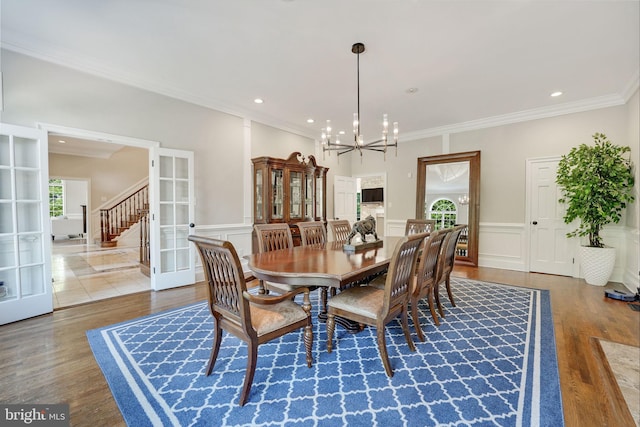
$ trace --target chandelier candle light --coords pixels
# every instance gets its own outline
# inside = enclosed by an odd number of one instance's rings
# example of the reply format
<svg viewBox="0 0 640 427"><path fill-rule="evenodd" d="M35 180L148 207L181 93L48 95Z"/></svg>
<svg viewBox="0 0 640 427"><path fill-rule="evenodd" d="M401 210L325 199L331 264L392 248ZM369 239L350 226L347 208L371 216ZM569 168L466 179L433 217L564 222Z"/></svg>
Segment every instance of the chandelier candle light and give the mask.
<svg viewBox="0 0 640 427"><path fill-rule="evenodd" d="M353 127L354 139L352 144L342 144L338 138L332 141L332 131L330 119L326 121L326 128L322 128L322 134L321 138L323 150L323 157L325 152L337 151L338 156L356 150L362 155L363 150L367 150L376 151L384 153L386 158L386 152L388 147L396 147L396 154L397 156L398 133L398 122L393 122L393 142L389 144L388 137L388 132L389 124L387 114L383 114L383 126L381 139L367 143L364 142L364 137L360 131L360 92L359 69L359 55L365 51L365 45L362 43L355 43L352 47L352 52L357 55L357 111L353 116Z"/></svg>

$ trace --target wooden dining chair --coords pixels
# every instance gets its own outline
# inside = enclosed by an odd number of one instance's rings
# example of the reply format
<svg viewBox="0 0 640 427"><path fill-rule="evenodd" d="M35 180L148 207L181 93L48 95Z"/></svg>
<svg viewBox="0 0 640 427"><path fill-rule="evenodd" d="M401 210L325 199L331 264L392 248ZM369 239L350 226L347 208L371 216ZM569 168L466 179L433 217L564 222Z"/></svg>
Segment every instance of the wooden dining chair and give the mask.
<svg viewBox="0 0 640 427"><path fill-rule="evenodd" d="M430 232L435 230L435 226L436 220L420 219L407 219L405 227L405 235L417 234L421 233Z"/></svg>
<svg viewBox="0 0 640 427"><path fill-rule="evenodd" d="M323 221L308 221L306 222L300 222L296 224L300 231L301 241L301 245L305 246L317 244L325 244L327 240L326 231Z"/></svg>
<svg viewBox="0 0 640 427"><path fill-rule="evenodd" d="M328 223L328 227L330 231L330 238L332 238L332 241L346 242L351 231L351 226L348 220L329 220Z"/></svg>
<svg viewBox="0 0 640 427"><path fill-rule="evenodd" d="M421 299L427 297L428 304L434 323L438 326L440 325L438 317L435 310L434 295L434 289L442 270L443 258L441 255L442 246L451 230L452 229L443 229L432 232L424 240L420 250L420 258L417 268L410 297L410 301L412 318L416 332L420 341L425 342L424 334L420 326L418 312L418 305Z"/></svg>
<svg viewBox="0 0 640 427"><path fill-rule="evenodd" d="M248 293L240 261L234 247L230 242L192 235L187 238L196 245L200 255L207 283L209 307L214 320L214 334L212 350L206 370L206 376L210 375L214 367L221 344L222 329L246 342L248 346L248 357L244 383L239 401L240 407L246 403L251 387L257 363L259 345L280 337L288 333L302 328L307 366L311 367L313 361L311 353L313 338L309 289L301 287L290 293L277 296L267 296L253 295ZM303 293L303 302L302 306L293 301L293 296Z"/></svg>
<svg viewBox="0 0 640 427"><path fill-rule="evenodd" d="M445 317L440 299L439 290L440 284L445 283L448 296L452 306L456 306L450 286L450 276L455 264L456 248L461 234L467 226L465 223L460 225L456 225L448 235L447 238L443 244L441 257L443 256L442 270L434 289L434 295L441 317Z"/></svg>
<svg viewBox="0 0 640 427"><path fill-rule="evenodd" d="M254 229L256 233L258 245L258 252L261 253L269 252L275 250L294 248L293 239L289 225L285 223L275 223L273 224L255 224ZM260 280L261 293L273 291L281 294L293 291L297 286Z"/></svg>
<svg viewBox="0 0 640 427"><path fill-rule="evenodd" d="M376 327L378 348L387 376L392 377L393 373L388 356L385 335L386 330L385 325L397 317L401 317L402 328L408 345L411 351L416 351L408 326L408 308L409 294L416 264L416 257L420 246L426 235L422 234L403 237L397 244L389 264L385 287L381 289L373 286L356 286L346 289L329 299L326 327L327 331L327 350L331 354L333 334L335 327L335 317L339 316L362 324Z"/></svg>

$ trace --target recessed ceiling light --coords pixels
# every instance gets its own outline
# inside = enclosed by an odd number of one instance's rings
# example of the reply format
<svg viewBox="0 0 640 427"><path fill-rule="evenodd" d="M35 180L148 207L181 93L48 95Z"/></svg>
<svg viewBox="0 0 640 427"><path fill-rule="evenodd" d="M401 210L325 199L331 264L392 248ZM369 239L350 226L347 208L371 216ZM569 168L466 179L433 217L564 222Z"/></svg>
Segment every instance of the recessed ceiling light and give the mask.
<svg viewBox="0 0 640 427"><path fill-rule="evenodd" d="M265 101L264 100L260 98L256 98L255 100L254 98L254 103L259 104L261 104Z"/></svg>
<svg viewBox="0 0 640 427"><path fill-rule="evenodd" d="M316 121L312 118L309 118L305 121L310 124L315 122Z"/></svg>
<svg viewBox="0 0 640 427"><path fill-rule="evenodd" d="M340 136L341 135L345 135L345 131L344 130L340 130L342 131L339 131Z"/></svg>
<svg viewBox="0 0 640 427"><path fill-rule="evenodd" d="M406 93L411 94L412 94L416 93L419 89L415 87L410 88L406 89Z"/></svg>
<svg viewBox="0 0 640 427"><path fill-rule="evenodd" d="M66 141L64 140L58 140L58 142L62 144L66 143Z"/></svg>
<svg viewBox="0 0 640 427"><path fill-rule="evenodd" d="M562 95L564 93L560 91L556 91L550 94L551 97L557 97Z"/></svg>

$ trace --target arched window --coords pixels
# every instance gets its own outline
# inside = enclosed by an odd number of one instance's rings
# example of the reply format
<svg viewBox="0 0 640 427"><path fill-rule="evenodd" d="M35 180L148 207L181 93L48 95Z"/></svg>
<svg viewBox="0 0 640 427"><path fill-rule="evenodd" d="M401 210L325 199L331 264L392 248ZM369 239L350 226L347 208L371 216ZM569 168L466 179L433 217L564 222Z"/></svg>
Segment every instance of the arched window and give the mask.
<svg viewBox="0 0 640 427"><path fill-rule="evenodd" d="M427 217L430 219L436 220L436 229L449 228L453 227L457 221L457 207L455 203L448 199L441 198L434 201L431 205L427 213Z"/></svg>

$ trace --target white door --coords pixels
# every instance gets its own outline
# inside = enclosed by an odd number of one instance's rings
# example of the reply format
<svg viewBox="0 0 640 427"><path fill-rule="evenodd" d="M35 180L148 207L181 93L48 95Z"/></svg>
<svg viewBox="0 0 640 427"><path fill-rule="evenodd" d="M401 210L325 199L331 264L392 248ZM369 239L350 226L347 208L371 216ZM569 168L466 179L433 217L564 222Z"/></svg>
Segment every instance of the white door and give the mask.
<svg viewBox="0 0 640 427"><path fill-rule="evenodd" d="M151 151L151 172L154 185L150 197L152 207L150 245L152 249L151 258L151 285L153 289L159 290L187 285L195 283L195 250L188 240L188 235L193 233L195 200L194 191L194 153L189 151L157 148Z"/></svg>
<svg viewBox="0 0 640 427"><path fill-rule="evenodd" d="M51 241L48 198L48 148L46 131L4 124L0 124L0 325L13 322L53 311L52 281L50 260L49 256Z"/></svg>
<svg viewBox="0 0 640 427"><path fill-rule="evenodd" d="M341 176L334 176L334 218L339 219L348 219L351 225L357 221L357 201L356 197L357 191L357 178Z"/></svg>
<svg viewBox="0 0 640 427"><path fill-rule="evenodd" d="M559 160L557 157L552 159L529 160L527 164L529 188L527 198L529 209L528 219L530 234L530 271L551 274L571 276L573 268L573 242L565 236L570 228L564 223L563 218L565 211L564 206L557 201L561 195L560 189L555 182L556 172Z"/></svg>

